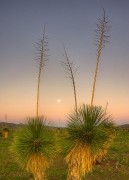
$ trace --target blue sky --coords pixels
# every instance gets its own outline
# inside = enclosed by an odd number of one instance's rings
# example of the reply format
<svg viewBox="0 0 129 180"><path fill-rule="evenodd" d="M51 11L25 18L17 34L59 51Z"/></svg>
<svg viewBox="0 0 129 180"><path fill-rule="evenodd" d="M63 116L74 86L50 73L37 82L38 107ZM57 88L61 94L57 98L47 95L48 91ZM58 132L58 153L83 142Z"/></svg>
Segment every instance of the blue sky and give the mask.
<svg viewBox="0 0 129 180"><path fill-rule="evenodd" d="M69 58L76 63L79 67L76 80L78 104L86 103L86 104L90 103L94 72L96 60L96 52L97 48L95 45L94 39L97 20L102 17L103 11L102 9L105 8L106 14L109 18L111 22L110 42L103 50L100 62L99 70L95 95L95 104L105 106L108 101L108 111L111 113L117 123L128 123L129 117L128 109L129 105L129 80L128 82L129 72L128 68L129 66L129 25L128 21L129 17L129 0L53 0L21 0L5 0L0 2L0 82L1 86L0 91L0 119L3 121L6 113L8 116L8 121L23 121L26 117L35 115L37 79L37 75L38 69L34 60L35 43L42 35L42 29L45 23L47 24L46 31L48 36L49 50L49 60L42 74L40 98L40 115L44 114L53 122L65 121L67 118L67 114L70 113L74 105L73 93L71 85L68 79L65 78L65 73L60 63L64 58L63 43L65 44ZM57 103L57 99L61 98L61 104Z"/></svg>

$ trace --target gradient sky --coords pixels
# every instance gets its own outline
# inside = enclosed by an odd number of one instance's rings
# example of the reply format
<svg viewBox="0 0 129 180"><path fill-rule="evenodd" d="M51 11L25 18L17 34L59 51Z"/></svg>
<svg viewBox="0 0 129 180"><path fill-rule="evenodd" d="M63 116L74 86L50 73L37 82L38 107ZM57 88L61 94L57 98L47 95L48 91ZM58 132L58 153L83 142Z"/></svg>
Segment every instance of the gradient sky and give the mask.
<svg viewBox="0 0 129 180"><path fill-rule="evenodd" d="M40 115L45 115L50 120L56 124L60 125L64 123L67 118L67 115L72 111L74 104L73 92L71 82L66 78L66 75L60 63L64 58L63 43L65 44L67 51L70 60L75 62L76 66L80 66L77 73L76 82L78 104L84 103L88 104L90 103L93 79L96 61L96 48L94 40L96 25L95 25L102 16L103 12L102 8L104 7L107 15L111 21L110 43L103 50L100 62L94 103L105 107L108 101L108 112L113 116L116 123L129 123L129 58L129 0L21 0L0 0L0 121L4 121L7 114L7 122L24 122L27 117L35 116L36 112L37 77L38 70L35 60L34 62L35 52L34 44L42 35L42 28L46 22L47 25L46 30L48 36L49 50L49 60L42 72L40 91L40 100L39 109ZM57 103L57 99L61 99L61 103Z"/></svg>

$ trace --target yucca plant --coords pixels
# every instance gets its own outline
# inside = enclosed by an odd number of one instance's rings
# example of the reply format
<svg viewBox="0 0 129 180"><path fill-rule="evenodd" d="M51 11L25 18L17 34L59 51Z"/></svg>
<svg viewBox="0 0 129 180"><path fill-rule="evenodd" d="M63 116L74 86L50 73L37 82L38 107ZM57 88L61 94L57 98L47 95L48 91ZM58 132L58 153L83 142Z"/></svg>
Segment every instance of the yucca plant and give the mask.
<svg viewBox="0 0 129 180"><path fill-rule="evenodd" d="M31 172L34 176L35 180L41 180L45 179L45 172L46 168L48 168L52 158L54 157L55 151L54 137L52 131L49 130L47 126L46 128L46 122L44 117L39 117L41 118L32 118L27 120L27 124L23 127L17 130L16 131L14 135L14 139L11 146L11 150L15 155L17 161L21 166L23 168Z"/></svg>
<svg viewBox="0 0 129 180"><path fill-rule="evenodd" d="M10 128L5 126L4 128L3 126L2 133L3 134L5 139L7 139L9 135L10 129Z"/></svg>
<svg viewBox="0 0 129 180"><path fill-rule="evenodd" d="M69 119L67 127L67 135L66 139L67 145L67 155L65 159L67 163L68 167L68 174L67 179L70 180L81 180L84 175L88 172L92 170L93 166L97 161L101 161L106 154L109 147L114 137L114 126L111 120L110 116L107 116L107 110L102 108L98 106L94 106L94 97L98 70L100 58L102 51L103 48L107 42L107 40L109 36L106 34L109 29L107 17L105 15L105 11L103 8L103 15L102 19L100 19L98 24L97 25L97 32L96 36L97 54L96 66L93 85L91 101L90 105L83 105L78 108L70 115L68 119ZM66 57L67 59L67 55L66 53Z"/></svg>
<svg viewBox="0 0 129 180"><path fill-rule="evenodd" d="M83 105L78 108L78 113L77 115L75 110L69 117L69 119L67 127L67 133L68 133L66 138L67 142L66 146L68 154L67 155L65 159L68 165L68 174L67 179L70 180L81 180L83 176L85 176L86 173L91 171L96 161L100 161L105 155L110 144L114 137L114 125L113 125L111 117L106 114L104 109L101 107L97 106L93 106L91 112L91 108L90 105Z"/></svg>
<svg viewBox="0 0 129 180"><path fill-rule="evenodd" d="M47 45L48 43L46 39L47 38L45 34L45 26L44 28L43 35L42 37L36 45L37 53L36 61L37 61L39 66L38 77L37 89L36 108L36 118L32 118L28 119L26 125L21 129L17 131L14 135L14 140L11 147L12 150L16 156L17 161L21 164L21 166L27 170L32 172L34 176L35 180L41 180L45 179L45 171L46 169L49 165L50 160L52 160L53 155L55 151L55 143L52 132L45 127L45 120L43 116L43 118L39 117L39 97L40 87L41 73L46 61L47 61L47 56L46 51L48 50Z"/></svg>

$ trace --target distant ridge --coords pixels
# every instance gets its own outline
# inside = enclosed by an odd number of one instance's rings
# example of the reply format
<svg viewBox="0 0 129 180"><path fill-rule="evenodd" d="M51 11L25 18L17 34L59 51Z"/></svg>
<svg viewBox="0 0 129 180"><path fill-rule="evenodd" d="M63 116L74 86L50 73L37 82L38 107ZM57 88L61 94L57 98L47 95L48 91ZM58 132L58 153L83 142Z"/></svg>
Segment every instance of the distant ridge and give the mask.
<svg viewBox="0 0 129 180"><path fill-rule="evenodd" d="M12 129L16 129L16 128L24 126L25 124L20 123L18 124L12 123L0 122L0 129L6 126ZM47 126L50 128L55 129L63 129L63 127Z"/></svg>
<svg viewBox="0 0 129 180"><path fill-rule="evenodd" d="M121 129L128 129L129 131L129 124L125 124L117 126Z"/></svg>
<svg viewBox="0 0 129 180"><path fill-rule="evenodd" d="M0 122L0 128L2 128L6 126L10 127L10 128L14 129L18 127L19 127L26 125L21 123L18 124L12 123ZM121 129L128 130L129 130L129 124L124 124L122 125L118 125L117 127ZM61 127L48 126L51 128L56 128L54 129L59 128L63 128Z"/></svg>
<svg viewBox="0 0 129 180"><path fill-rule="evenodd" d="M12 123L0 122L0 128L2 128L6 126L10 127L10 128L14 129L20 126L23 126L25 124L20 124L22 123L18 124Z"/></svg>

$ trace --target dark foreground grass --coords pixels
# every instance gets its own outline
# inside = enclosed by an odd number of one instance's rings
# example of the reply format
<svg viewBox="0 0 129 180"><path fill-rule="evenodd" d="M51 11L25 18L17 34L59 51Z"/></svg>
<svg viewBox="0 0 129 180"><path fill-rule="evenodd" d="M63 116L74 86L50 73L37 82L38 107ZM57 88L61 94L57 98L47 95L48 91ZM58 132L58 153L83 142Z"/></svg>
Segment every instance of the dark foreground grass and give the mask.
<svg viewBox="0 0 129 180"><path fill-rule="evenodd" d="M92 173L88 174L84 179L89 180L129 180L129 132L125 130L117 130L116 133L116 138L110 149L108 154L101 163L95 165L94 169L93 169ZM13 137L9 137L7 140L2 137L0 137L0 180L34 180L33 175L21 169L17 163L15 162L15 158L9 149L11 142L13 139ZM63 157L60 152L55 159L53 163L49 169L47 170L46 175L48 180L66 180L67 171L67 167L64 161ZM55 132L57 139L58 143L61 139L61 136L64 136L64 131L62 130L56 130Z"/></svg>

